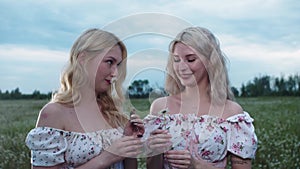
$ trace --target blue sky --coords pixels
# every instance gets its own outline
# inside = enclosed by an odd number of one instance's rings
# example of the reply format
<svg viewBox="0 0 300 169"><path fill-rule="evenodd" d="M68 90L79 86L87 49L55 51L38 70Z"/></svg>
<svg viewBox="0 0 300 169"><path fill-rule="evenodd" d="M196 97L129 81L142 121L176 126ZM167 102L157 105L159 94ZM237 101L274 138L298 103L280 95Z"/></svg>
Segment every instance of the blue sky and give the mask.
<svg viewBox="0 0 300 169"><path fill-rule="evenodd" d="M152 2L148 1L130 1L126 0L121 2L106 0L80 0L76 1L66 0L44 0L40 1L28 0L21 1L13 0L0 0L0 87L1 91L12 90L19 86L22 93L32 93L35 89L45 93L59 88L59 76L67 60L70 48L75 39L85 30L92 27L104 28L115 33L123 39L128 48L129 53L128 64L128 76L126 80L125 87L129 85L134 79L144 79L149 78L151 83L157 85L162 85L164 77L163 73L166 62L168 44L176 31L187 24L205 27L211 30L218 38L225 53L230 61L228 66L230 79L233 86L240 88L241 84L252 80L255 76L266 75L276 76L300 73L299 69L300 61L300 0L226 0L222 1L216 0L189 0L185 1L177 0L170 1L164 0ZM180 21L179 26L175 22Z"/></svg>

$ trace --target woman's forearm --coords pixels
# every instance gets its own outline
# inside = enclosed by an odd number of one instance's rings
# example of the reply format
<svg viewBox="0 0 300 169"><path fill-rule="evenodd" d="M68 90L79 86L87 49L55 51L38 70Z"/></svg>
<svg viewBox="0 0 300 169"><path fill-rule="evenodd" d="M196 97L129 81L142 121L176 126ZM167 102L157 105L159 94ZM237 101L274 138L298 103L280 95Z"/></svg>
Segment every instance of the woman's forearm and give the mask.
<svg viewBox="0 0 300 169"><path fill-rule="evenodd" d="M163 154L160 154L155 156L149 157L147 159L147 168L152 169L152 168L159 169L163 169Z"/></svg>
<svg viewBox="0 0 300 169"><path fill-rule="evenodd" d="M215 166L214 163L211 163L201 159L198 159L192 158L192 168L199 169L220 169L220 167ZM224 166L226 169L226 164Z"/></svg>
<svg viewBox="0 0 300 169"><path fill-rule="evenodd" d="M233 155L231 157L231 161L232 169L250 169L252 168L251 159L244 159L237 157Z"/></svg>
<svg viewBox="0 0 300 169"><path fill-rule="evenodd" d="M136 158L125 158L124 163L124 168L127 169L137 169L138 167L138 163Z"/></svg>

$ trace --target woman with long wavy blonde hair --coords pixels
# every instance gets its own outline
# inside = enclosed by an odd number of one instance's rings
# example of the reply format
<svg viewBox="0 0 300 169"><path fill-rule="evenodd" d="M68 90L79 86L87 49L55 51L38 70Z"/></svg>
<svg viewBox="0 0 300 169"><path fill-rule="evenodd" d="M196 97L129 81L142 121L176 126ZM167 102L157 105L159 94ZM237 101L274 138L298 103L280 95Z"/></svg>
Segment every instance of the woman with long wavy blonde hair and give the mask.
<svg viewBox="0 0 300 169"><path fill-rule="evenodd" d="M118 111L122 111L121 107L117 110L117 106L121 106L123 101L124 101L124 96L122 92L122 84L126 76L126 63L127 51L125 45L115 37L110 33L109 32L101 31L96 29L92 29L85 32L74 44L71 50L70 56L70 60L65 70L62 74L61 79L61 86L57 93L54 94L52 101L55 102L73 106L80 103L82 92L87 92L79 89L81 88L89 83L87 68L86 64L96 55L112 47L113 46L118 45L122 52L122 63L118 67L118 72L122 72L120 74L114 83L107 91L101 93L97 93L97 99L101 105L103 113L107 116L108 119L114 119L110 117L115 117L117 118L111 121L110 120L110 124L116 126L123 125L128 120ZM78 57L85 53L84 64L80 64ZM115 93L115 97L113 99L112 93ZM101 42L100 39L104 39Z"/></svg>
<svg viewBox="0 0 300 169"><path fill-rule="evenodd" d="M255 158L255 154L257 147L257 138L254 131L253 120L248 113L244 111L239 104L234 101L234 97L231 91L229 81L226 65L226 60L225 56L221 50L218 40L208 29L200 27L189 27L180 32L170 44L169 49L169 56L167 66L167 75L165 88L169 95L158 99L152 103L149 116L144 118L146 131L144 137L148 137L148 149L152 150L154 156L148 159L148 168L173 168L226 168L227 163L227 159L231 159L231 167L234 169L245 168L251 168L251 159ZM158 153L165 153L163 156ZM161 151L166 149L170 151Z"/></svg>
<svg viewBox="0 0 300 169"><path fill-rule="evenodd" d="M137 135L143 133L138 133L134 128L140 128L139 132L143 132L143 127L141 119L134 115L129 121L122 111L122 102L123 100L122 85L126 75L126 61L127 53L125 45L112 33L98 29L89 29L77 38L71 49L69 61L61 76L61 85L59 89L53 96L52 101L46 104L40 112L36 127L29 132L26 139L27 146L31 149L32 157L32 167L36 169L41 169L46 167L55 168L109 168L114 169L133 168L137 168L137 161L133 158L139 154L142 143Z"/></svg>

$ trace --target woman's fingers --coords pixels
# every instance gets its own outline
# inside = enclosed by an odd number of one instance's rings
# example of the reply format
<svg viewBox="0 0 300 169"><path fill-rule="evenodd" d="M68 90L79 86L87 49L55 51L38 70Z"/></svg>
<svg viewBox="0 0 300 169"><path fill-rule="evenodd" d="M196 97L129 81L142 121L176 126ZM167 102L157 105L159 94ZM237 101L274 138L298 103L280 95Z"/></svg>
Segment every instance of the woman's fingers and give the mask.
<svg viewBox="0 0 300 169"><path fill-rule="evenodd" d="M133 110L130 114L130 119L126 125L124 129L124 135L129 136L134 135L136 137L142 137L145 131L143 121L144 120L140 119L139 115L135 114L135 110Z"/></svg>
<svg viewBox="0 0 300 169"><path fill-rule="evenodd" d="M167 132L169 131L163 130L158 129L156 130L155 130L151 133L149 138L147 140L147 146L151 153L153 155L162 153L170 149L172 144L171 140L172 136Z"/></svg>
<svg viewBox="0 0 300 169"><path fill-rule="evenodd" d="M109 151L117 155L124 157L135 157L141 153L142 153L143 143L140 139L135 137L136 136L125 136L114 142L108 150Z"/></svg>
<svg viewBox="0 0 300 169"><path fill-rule="evenodd" d="M130 120L133 120L140 119L140 116L137 114L131 114L130 116Z"/></svg>
<svg viewBox="0 0 300 169"><path fill-rule="evenodd" d="M167 130L162 130L156 129L158 130L155 130L151 133L149 138L148 139L148 144L152 145L159 144L169 144L171 143L171 139L172 137L168 132Z"/></svg>
<svg viewBox="0 0 300 169"><path fill-rule="evenodd" d="M122 148L124 149L124 156L127 157L136 157L140 154L141 154L143 150L142 151L143 147L143 141L142 143L141 139L137 138L134 136L130 136L127 138L125 138L123 143L124 143Z"/></svg>
<svg viewBox="0 0 300 169"><path fill-rule="evenodd" d="M165 158L166 157L169 159L189 159L190 161L191 157L190 152L187 150L169 150L171 151L167 151L165 154Z"/></svg>
<svg viewBox="0 0 300 169"><path fill-rule="evenodd" d="M188 160L182 160L184 159L178 160L179 159L175 160L168 159L168 162L171 163L179 165L190 165L190 161Z"/></svg>
<svg viewBox="0 0 300 169"><path fill-rule="evenodd" d="M162 149L162 147L164 151L163 152L167 150L171 147L172 143L172 142L169 141L164 139L158 139L154 140L149 140L148 143L148 147L151 149L155 149L159 150L157 149Z"/></svg>
<svg viewBox="0 0 300 169"><path fill-rule="evenodd" d="M126 146L131 146L138 145L142 145L143 143L140 138L136 138L135 136L125 136L120 139L121 140L123 144L121 145Z"/></svg>
<svg viewBox="0 0 300 169"><path fill-rule="evenodd" d="M136 125L144 124L142 123L144 122L140 119L131 119L130 122Z"/></svg>
<svg viewBox="0 0 300 169"><path fill-rule="evenodd" d="M171 150L165 153L165 157L170 164L174 167L181 168L187 168L191 165L191 161L192 159L190 154L188 150Z"/></svg>
<svg viewBox="0 0 300 169"><path fill-rule="evenodd" d="M182 165L178 164L170 163L171 166L175 168L181 169L185 169L189 168L189 165Z"/></svg>
<svg viewBox="0 0 300 169"><path fill-rule="evenodd" d="M168 134L168 130L157 129L153 131L152 130L151 135L164 134Z"/></svg>
<svg viewBox="0 0 300 169"><path fill-rule="evenodd" d="M173 137L169 134L162 132L164 133L156 134L151 134L151 135L148 139L148 144L151 145L159 145L172 144L171 139Z"/></svg>
<svg viewBox="0 0 300 169"><path fill-rule="evenodd" d="M143 137L142 136L144 133L145 132L143 120L140 118L141 117L134 112L136 112L135 109L131 111L130 116L130 122L132 125L133 134L134 134L139 137Z"/></svg>

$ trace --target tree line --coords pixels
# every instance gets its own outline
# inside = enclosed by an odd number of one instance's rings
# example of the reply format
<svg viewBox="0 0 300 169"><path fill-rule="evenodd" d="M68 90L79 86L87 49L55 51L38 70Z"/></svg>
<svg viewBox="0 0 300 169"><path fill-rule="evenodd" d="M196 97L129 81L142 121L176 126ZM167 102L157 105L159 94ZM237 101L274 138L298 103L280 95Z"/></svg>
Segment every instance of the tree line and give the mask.
<svg viewBox="0 0 300 169"><path fill-rule="evenodd" d="M17 88L9 92L7 89L5 92L2 92L0 89L0 100L7 100L24 99L37 99L35 100L44 99L50 99L52 95L52 93L50 92L46 94L44 94L37 90L34 90L32 94L22 94L19 88L17 86Z"/></svg>
<svg viewBox="0 0 300 169"><path fill-rule="evenodd" d="M272 77L268 75L264 75L262 76L256 77L252 80L247 82L248 83L242 85L239 91L235 86L231 88L233 92L236 97L248 97L271 96L300 96L300 77L299 73L294 75L290 75L286 77L283 75L279 77ZM129 98L148 98L150 94L156 95L156 97L161 96L167 95L166 91L164 91L163 87L155 86L157 87L151 87L148 80L134 80L131 84L127 89L126 94ZM44 94L38 91L39 90L34 90L32 94L22 94L18 87L11 91L6 90L5 92L0 91L0 100L19 99L50 99L52 95L51 91L46 94Z"/></svg>
<svg viewBox="0 0 300 169"><path fill-rule="evenodd" d="M268 75L260 76L261 77L256 77L251 81L250 81L246 84L242 84L240 91L240 93L235 93L236 96L247 97L269 96L300 96L300 77L299 73L294 75L290 75L286 77L285 78L283 74L281 77L272 77ZM236 92L234 88L232 92Z"/></svg>
<svg viewBox="0 0 300 169"><path fill-rule="evenodd" d="M299 73L294 75L290 75L286 77L283 75L279 77L272 77L268 75L264 75L262 76L256 77L252 80L247 82L246 84L242 84L242 85L239 91L236 87L231 87L233 94L234 92L235 97L248 97L271 96L300 96L300 77ZM148 80L135 80L130 85L127 90L127 95L131 98L148 98L150 94L157 92L150 86ZM162 87L156 87L160 93L155 94L162 95L166 95L166 93Z"/></svg>

